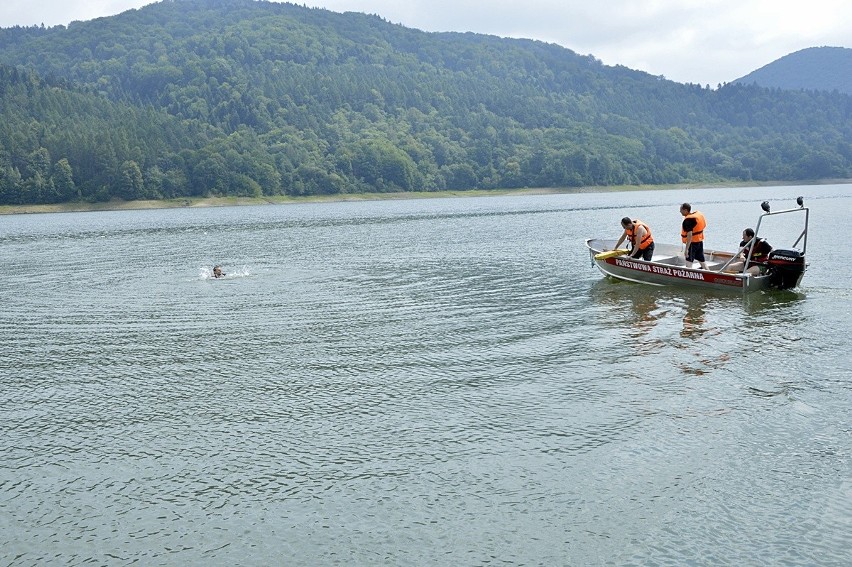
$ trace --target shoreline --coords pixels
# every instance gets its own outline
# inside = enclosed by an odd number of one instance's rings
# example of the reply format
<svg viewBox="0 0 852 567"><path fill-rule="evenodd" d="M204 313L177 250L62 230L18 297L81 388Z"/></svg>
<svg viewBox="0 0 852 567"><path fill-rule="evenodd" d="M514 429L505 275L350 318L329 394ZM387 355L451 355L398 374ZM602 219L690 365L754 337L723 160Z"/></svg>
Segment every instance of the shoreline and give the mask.
<svg viewBox="0 0 852 567"><path fill-rule="evenodd" d="M316 195L300 197L287 196L245 197L189 197L169 199L128 201L116 200L95 203L81 202L23 205L0 205L0 215L61 213L183 208L301 204L308 203L427 199L440 198L572 194L691 189L713 189L720 188L784 186L810 186L852 183L852 180L826 180L802 182L727 182L700 184L689 183L662 185L596 186L572 188L538 188L475 190L454 190L427 192L363 193L323 195Z"/></svg>

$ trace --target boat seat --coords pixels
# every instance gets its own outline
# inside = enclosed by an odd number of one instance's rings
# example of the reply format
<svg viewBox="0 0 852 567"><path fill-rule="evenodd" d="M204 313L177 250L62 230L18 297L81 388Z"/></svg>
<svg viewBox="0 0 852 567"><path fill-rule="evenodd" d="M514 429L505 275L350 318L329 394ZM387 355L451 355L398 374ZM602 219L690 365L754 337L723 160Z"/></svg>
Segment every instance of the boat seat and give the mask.
<svg viewBox="0 0 852 567"><path fill-rule="evenodd" d="M682 267L684 265L684 261L682 256L653 256L651 261L663 264Z"/></svg>

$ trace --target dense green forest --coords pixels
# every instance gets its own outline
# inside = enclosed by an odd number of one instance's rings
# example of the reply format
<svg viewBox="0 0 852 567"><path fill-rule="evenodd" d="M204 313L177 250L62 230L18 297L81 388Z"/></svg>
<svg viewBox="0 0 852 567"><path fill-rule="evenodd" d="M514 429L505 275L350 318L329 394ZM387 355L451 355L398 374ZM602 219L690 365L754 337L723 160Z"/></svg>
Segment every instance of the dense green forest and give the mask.
<svg viewBox="0 0 852 567"><path fill-rule="evenodd" d="M386 22L379 17L252 0L167 0L112 17L62 26L0 29L0 200L2 204L221 195L299 195L353 192L606 185L759 180L808 180L852 177L852 96L836 92L796 92L734 84L717 86L684 85L577 54L554 44L473 34L422 32Z"/></svg>

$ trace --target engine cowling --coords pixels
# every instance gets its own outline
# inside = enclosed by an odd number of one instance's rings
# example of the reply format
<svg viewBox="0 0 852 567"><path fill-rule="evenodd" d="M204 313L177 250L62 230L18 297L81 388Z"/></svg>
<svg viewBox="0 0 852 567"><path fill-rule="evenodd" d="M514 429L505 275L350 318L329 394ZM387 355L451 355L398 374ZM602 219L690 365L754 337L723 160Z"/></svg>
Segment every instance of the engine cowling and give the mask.
<svg viewBox="0 0 852 567"><path fill-rule="evenodd" d="M770 279L770 286L779 289L791 289L798 286L804 274L806 267L804 254L796 250L781 250L777 249L771 251L767 260L768 272Z"/></svg>

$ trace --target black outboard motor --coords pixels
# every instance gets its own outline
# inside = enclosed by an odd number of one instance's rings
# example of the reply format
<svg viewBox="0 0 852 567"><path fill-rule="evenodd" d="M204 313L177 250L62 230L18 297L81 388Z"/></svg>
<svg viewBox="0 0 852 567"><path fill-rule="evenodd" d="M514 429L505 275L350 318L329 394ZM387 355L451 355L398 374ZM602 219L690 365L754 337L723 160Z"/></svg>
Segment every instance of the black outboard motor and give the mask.
<svg viewBox="0 0 852 567"><path fill-rule="evenodd" d="M777 249L770 252L767 261L770 286L779 289L791 289L796 287L800 282L804 274L806 266L804 254L796 250L781 250Z"/></svg>

